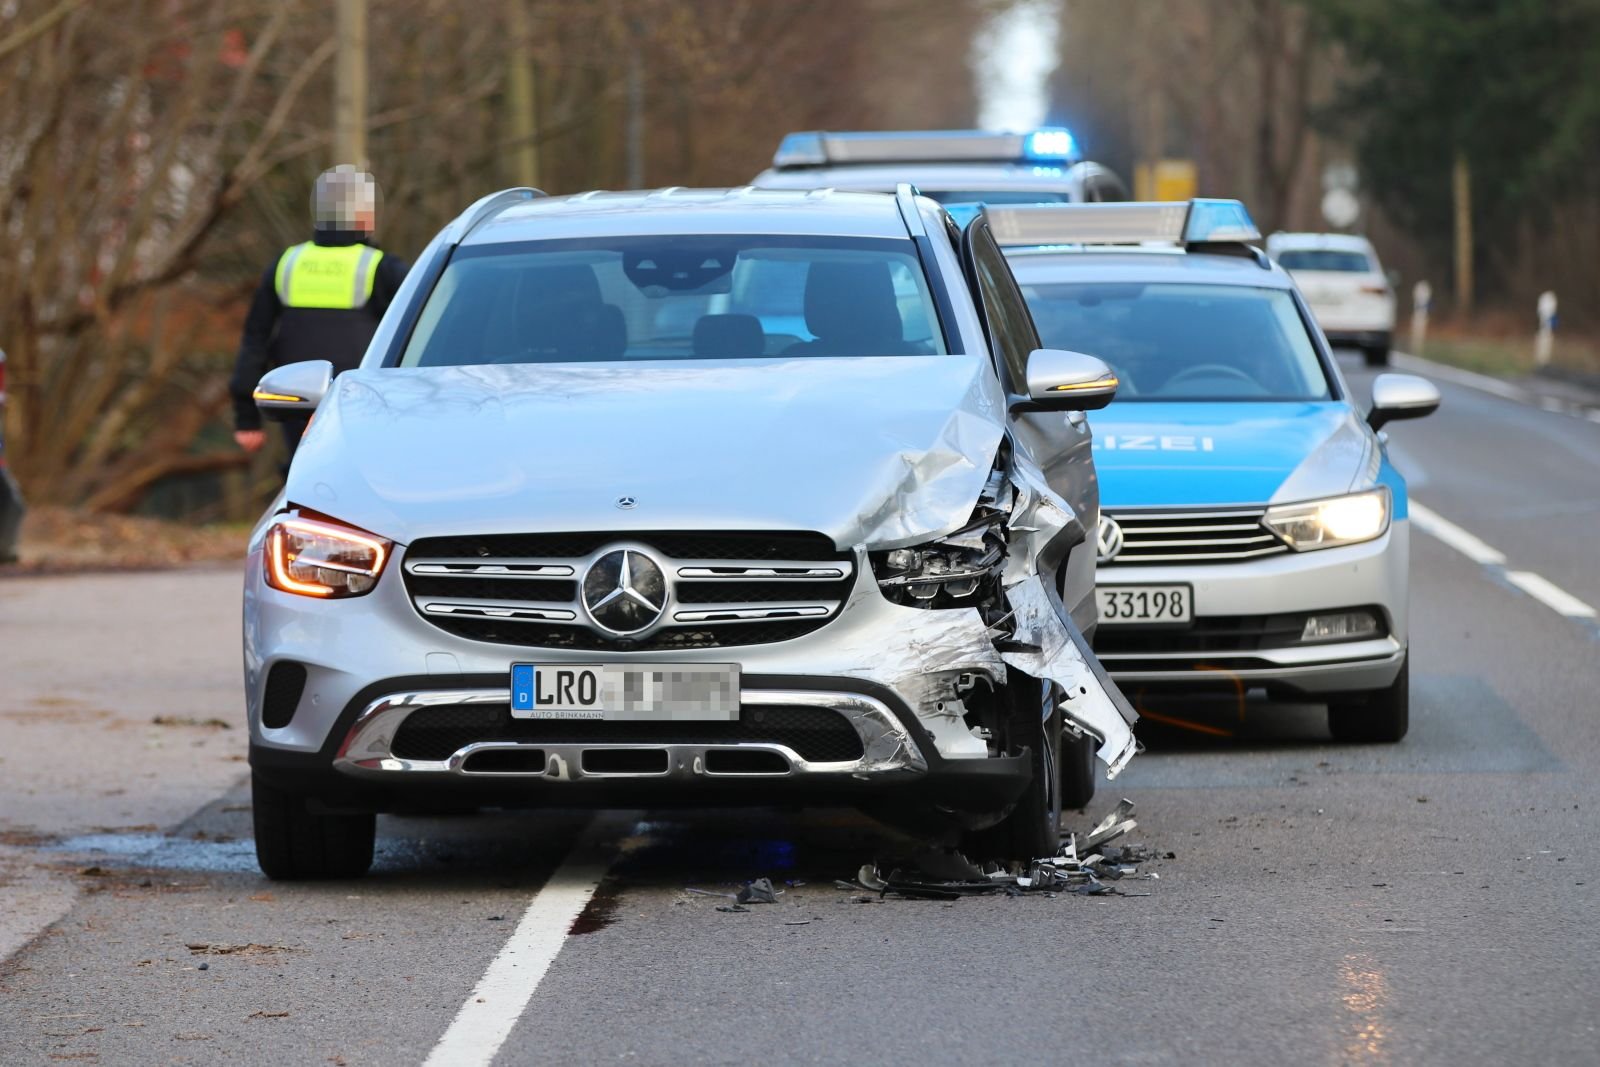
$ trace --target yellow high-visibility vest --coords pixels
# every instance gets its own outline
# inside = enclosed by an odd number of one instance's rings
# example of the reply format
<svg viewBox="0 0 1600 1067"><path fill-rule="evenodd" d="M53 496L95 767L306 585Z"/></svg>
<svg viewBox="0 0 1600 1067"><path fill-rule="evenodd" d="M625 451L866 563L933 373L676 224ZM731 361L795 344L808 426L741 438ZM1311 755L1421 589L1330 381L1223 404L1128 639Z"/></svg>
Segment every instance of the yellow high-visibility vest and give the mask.
<svg viewBox="0 0 1600 1067"><path fill-rule="evenodd" d="M372 294L377 265L384 253L366 244L327 246L306 242L289 248L280 256L275 273L275 289L283 306L293 308L357 309L365 306Z"/></svg>

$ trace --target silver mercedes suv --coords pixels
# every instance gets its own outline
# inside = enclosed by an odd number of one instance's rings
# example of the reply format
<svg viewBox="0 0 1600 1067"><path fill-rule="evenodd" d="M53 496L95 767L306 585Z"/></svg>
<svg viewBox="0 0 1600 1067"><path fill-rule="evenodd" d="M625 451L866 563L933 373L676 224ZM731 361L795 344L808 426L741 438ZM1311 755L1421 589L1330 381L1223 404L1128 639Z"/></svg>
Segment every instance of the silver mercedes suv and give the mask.
<svg viewBox="0 0 1600 1067"><path fill-rule="evenodd" d="M1098 496L1084 411L1108 403L1117 383L1100 360L1042 349L1017 286L983 218L961 233L938 204L904 187L896 194L673 190L550 198L518 189L483 198L437 236L406 279L359 369L332 379L328 363L294 363L269 372L255 394L265 412L316 411L282 494L253 533L245 583L244 650L258 862L271 878L355 876L372 863L376 813L486 806L851 805L1004 859L1054 853L1061 807L1088 799L1099 756L1112 776L1134 755L1133 712L1089 652Z"/></svg>

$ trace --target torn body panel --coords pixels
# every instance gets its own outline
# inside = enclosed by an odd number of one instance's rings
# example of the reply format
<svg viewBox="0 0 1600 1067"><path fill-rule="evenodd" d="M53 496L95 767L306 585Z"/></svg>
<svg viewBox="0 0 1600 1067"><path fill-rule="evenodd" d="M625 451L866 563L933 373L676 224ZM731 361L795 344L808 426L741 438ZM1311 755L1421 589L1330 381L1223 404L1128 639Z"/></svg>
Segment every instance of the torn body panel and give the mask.
<svg viewBox="0 0 1600 1067"><path fill-rule="evenodd" d="M1013 458L1010 476L1017 491L1009 522L1010 552L1002 580L1009 609L1010 640L1001 655L1006 663L1032 676L1056 683L1062 691L1062 709L1067 719L1102 742L1097 753L1107 766L1107 779L1114 779L1139 748L1131 728L1138 714L1105 672L1058 595L1043 576L1057 574L1072 549L1087 542L1086 527L1067 502L1049 488L1041 471L1020 455Z"/></svg>
<svg viewBox="0 0 1600 1067"><path fill-rule="evenodd" d="M1014 634L1013 645L1001 654L1005 662L1035 677L1055 682L1062 691L1064 715L1102 742L1097 753L1107 766L1107 778L1113 780L1138 750L1131 727L1139 716L1100 666L1082 635L1038 574L1007 590L1006 596L1013 612Z"/></svg>

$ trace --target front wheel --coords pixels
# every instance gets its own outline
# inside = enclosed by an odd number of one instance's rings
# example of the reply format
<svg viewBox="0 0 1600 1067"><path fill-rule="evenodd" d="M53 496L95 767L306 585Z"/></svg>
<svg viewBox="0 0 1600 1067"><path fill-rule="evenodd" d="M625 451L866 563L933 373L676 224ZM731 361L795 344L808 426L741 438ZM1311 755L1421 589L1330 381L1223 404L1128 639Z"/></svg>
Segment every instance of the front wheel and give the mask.
<svg viewBox="0 0 1600 1067"><path fill-rule="evenodd" d="M258 775L252 775L252 807L256 852L261 871L272 880L312 880L354 878L363 875L372 864L375 842L375 816L371 814L331 814L310 811L305 796L270 785Z"/></svg>
<svg viewBox="0 0 1600 1067"><path fill-rule="evenodd" d="M1005 751L1016 754L1026 749L1030 756L1031 777L1026 788L1006 816L993 826L966 834L964 849L970 859L1026 862L1036 858L1053 856L1059 851L1062 802L1060 783L1062 749L1062 715L1055 686L1010 669L1006 689L1008 739Z"/></svg>
<svg viewBox="0 0 1600 1067"><path fill-rule="evenodd" d="M1384 689L1332 699L1328 705L1328 725L1335 740L1354 743L1394 743L1404 738L1409 729L1409 662L1407 658L1394 682Z"/></svg>
<svg viewBox="0 0 1600 1067"><path fill-rule="evenodd" d="M1363 354L1366 366L1371 367L1387 366L1390 361L1390 354L1389 345L1382 345L1370 346L1363 348Z"/></svg>

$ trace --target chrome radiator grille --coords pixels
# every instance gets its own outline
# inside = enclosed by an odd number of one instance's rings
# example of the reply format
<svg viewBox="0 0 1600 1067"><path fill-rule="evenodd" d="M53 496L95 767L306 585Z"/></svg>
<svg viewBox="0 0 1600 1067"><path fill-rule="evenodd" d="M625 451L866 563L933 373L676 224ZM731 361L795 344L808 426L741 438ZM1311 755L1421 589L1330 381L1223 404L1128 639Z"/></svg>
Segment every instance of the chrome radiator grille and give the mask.
<svg viewBox="0 0 1600 1067"><path fill-rule="evenodd" d="M1123 566L1193 564L1219 564L1263 557L1289 551L1288 546L1261 523L1265 510L1257 508L1206 511L1190 510L1179 512L1106 512L1121 530L1121 547L1110 560L1101 559L1102 565Z"/></svg>
<svg viewBox="0 0 1600 1067"><path fill-rule="evenodd" d="M645 651L734 646L787 640L815 630L837 615L853 585L856 571L851 553L839 551L826 536L812 533L740 532L732 533L597 533L428 538L416 541L406 553L403 568L407 590L421 616L442 629L469 639L546 648ZM616 583L604 563L622 553L632 571L659 571L660 588L643 581L638 602L659 615L645 626L607 627L597 614L606 582Z"/></svg>

